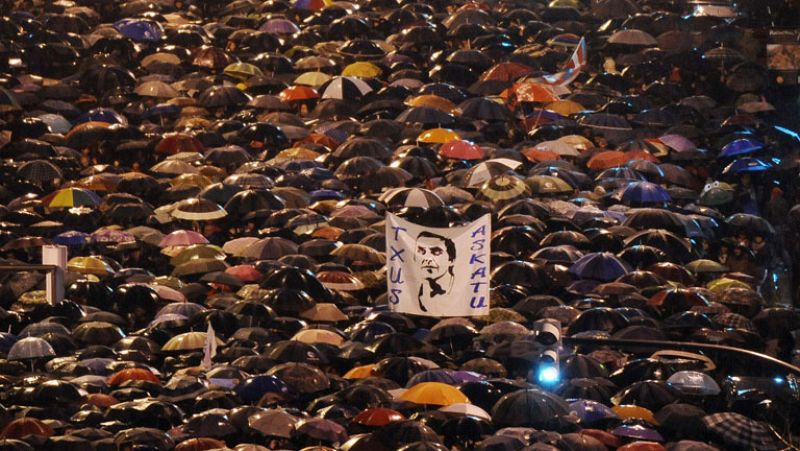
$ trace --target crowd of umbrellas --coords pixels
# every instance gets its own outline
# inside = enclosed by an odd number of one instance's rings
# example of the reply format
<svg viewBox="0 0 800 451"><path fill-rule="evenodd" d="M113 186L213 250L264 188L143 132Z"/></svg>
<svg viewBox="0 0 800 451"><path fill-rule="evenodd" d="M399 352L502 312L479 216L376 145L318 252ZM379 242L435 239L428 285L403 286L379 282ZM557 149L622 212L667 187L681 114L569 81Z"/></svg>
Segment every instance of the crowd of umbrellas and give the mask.
<svg viewBox="0 0 800 451"><path fill-rule="evenodd" d="M703 354L602 345L603 340L655 340L732 346L790 361L799 361L793 334L800 326L788 275L797 252L800 214L793 206L800 140L795 132L770 122L775 108L764 99L768 71L758 62L762 46L733 7L621 0L532 2L346 1L313 0L151 1L64 0L23 3L0 18L0 200L0 249L4 265L41 262L43 245L68 247L65 300L51 306L44 295L44 275L35 271L0 273L0 450L206 450L210 449L481 450L757 450L798 449L800 391L792 374L770 372L745 359L713 359ZM431 228L459 225L492 214L492 308L486 317L440 319L402 315L386 307L385 212ZM540 381L532 329L536 319L559 320L564 335L594 343L562 347L559 380ZM569 86L550 85L543 76L561 71L583 37L588 46L588 63Z"/></svg>

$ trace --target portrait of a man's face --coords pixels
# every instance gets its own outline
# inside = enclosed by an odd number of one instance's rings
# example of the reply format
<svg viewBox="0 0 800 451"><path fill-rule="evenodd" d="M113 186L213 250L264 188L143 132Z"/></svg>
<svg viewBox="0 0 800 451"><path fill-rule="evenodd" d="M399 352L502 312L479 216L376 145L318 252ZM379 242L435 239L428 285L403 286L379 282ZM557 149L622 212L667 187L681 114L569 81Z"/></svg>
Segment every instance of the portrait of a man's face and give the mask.
<svg viewBox="0 0 800 451"><path fill-rule="evenodd" d="M444 240L436 237L421 237L417 239L415 254L415 259L422 269L426 277L436 279L443 275L451 264L449 255Z"/></svg>
<svg viewBox="0 0 800 451"><path fill-rule="evenodd" d="M424 278L419 290L420 310L428 311L422 300L429 299L448 294L452 288L454 276L454 265L456 257L456 250L454 242L449 239L431 232L423 231L418 236L415 243L414 256L414 261L419 267Z"/></svg>

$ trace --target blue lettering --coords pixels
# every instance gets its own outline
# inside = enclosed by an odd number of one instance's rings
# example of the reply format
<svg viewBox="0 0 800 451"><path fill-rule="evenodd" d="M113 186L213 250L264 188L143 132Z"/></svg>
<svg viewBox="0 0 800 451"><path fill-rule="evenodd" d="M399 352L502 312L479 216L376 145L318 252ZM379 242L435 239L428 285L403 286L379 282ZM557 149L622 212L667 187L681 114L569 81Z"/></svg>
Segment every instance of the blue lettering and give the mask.
<svg viewBox="0 0 800 451"><path fill-rule="evenodd" d="M475 309L479 308L486 307L485 298L484 296L477 297L473 296L470 301L470 307Z"/></svg>
<svg viewBox="0 0 800 451"><path fill-rule="evenodd" d="M405 251L405 249L397 249L393 246L390 246L390 251L391 249L392 254L389 261L400 260L400 262L404 262L402 255Z"/></svg>
<svg viewBox="0 0 800 451"><path fill-rule="evenodd" d="M486 282L473 282L469 284L473 286L473 291L474 293L478 293L481 285L484 285L488 283Z"/></svg>
<svg viewBox="0 0 800 451"><path fill-rule="evenodd" d="M394 288L393 287L390 291L389 296L389 302L393 304L398 304L400 301L400 294L402 294L402 290Z"/></svg>
<svg viewBox="0 0 800 451"><path fill-rule="evenodd" d="M484 256L477 254L472 254L470 258L470 262L469 263L470 265L475 264L480 264L482 265L486 263L480 259Z"/></svg>
<svg viewBox="0 0 800 451"><path fill-rule="evenodd" d="M485 278L486 276L486 267L479 267L478 269L471 273L470 278L470 279L474 279L478 277Z"/></svg>
<svg viewBox="0 0 800 451"><path fill-rule="evenodd" d="M485 225L481 225L480 227L475 230L471 233L471 237L474 238L479 235L484 236L486 236L486 232Z"/></svg>
<svg viewBox="0 0 800 451"><path fill-rule="evenodd" d="M395 284L403 284L404 282L402 278L402 267L397 268L393 267L390 267L389 273L390 279L391 282ZM394 271L397 270L396 272Z"/></svg>
<svg viewBox="0 0 800 451"><path fill-rule="evenodd" d="M396 226L392 226L392 228L394 231L394 239L396 242L399 238L399 232L402 231L406 231L407 229L402 227Z"/></svg>
<svg viewBox="0 0 800 451"><path fill-rule="evenodd" d="M473 241L472 245L470 249L472 251L480 251L484 249L484 244L486 240L484 239L481 239Z"/></svg>

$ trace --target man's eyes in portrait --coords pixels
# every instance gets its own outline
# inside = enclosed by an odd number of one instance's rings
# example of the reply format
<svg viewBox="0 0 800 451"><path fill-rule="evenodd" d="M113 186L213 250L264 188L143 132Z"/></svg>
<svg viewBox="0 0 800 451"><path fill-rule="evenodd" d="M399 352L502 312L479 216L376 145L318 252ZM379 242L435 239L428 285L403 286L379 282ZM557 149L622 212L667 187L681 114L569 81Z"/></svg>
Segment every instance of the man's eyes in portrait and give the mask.
<svg viewBox="0 0 800 451"><path fill-rule="evenodd" d="M431 248L431 252L434 256L438 256L442 254L443 250L444 249L437 247L433 247L435 248Z"/></svg>

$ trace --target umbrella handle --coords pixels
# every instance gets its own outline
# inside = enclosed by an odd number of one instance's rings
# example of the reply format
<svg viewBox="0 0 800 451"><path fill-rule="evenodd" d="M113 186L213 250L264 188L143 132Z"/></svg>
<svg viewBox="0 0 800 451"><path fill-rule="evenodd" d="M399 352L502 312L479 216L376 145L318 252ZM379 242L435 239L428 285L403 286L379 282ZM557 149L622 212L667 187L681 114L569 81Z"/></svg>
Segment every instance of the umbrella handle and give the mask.
<svg viewBox="0 0 800 451"><path fill-rule="evenodd" d="M652 354L650 358L658 359L661 357L680 357L692 360L697 360L703 362L705 365L704 371L713 371L716 367L715 363L709 358L700 354L683 351L675 350L661 350L663 351L658 351Z"/></svg>

